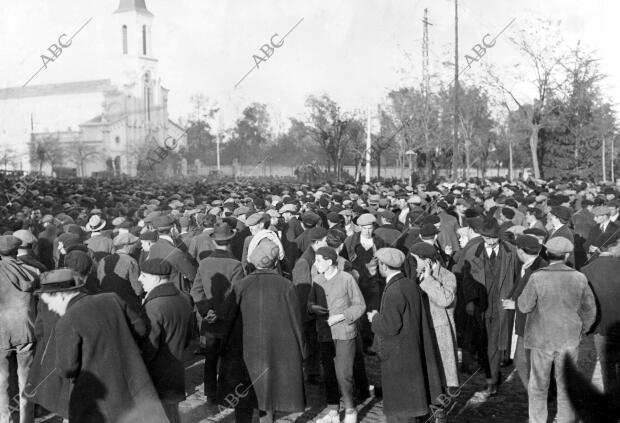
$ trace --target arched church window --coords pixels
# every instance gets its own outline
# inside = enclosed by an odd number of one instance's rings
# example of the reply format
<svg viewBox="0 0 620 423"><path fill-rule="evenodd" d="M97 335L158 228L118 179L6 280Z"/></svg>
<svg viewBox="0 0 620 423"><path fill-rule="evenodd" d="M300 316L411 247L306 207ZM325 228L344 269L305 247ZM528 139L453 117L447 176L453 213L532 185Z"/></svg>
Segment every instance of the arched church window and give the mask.
<svg viewBox="0 0 620 423"><path fill-rule="evenodd" d="M122 27L122 40L123 54L128 54L127 35L127 27L128 26L124 25Z"/></svg>
<svg viewBox="0 0 620 423"><path fill-rule="evenodd" d="M147 36L146 25L143 25L142 28L142 37L143 51L143 55L147 55Z"/></svg>

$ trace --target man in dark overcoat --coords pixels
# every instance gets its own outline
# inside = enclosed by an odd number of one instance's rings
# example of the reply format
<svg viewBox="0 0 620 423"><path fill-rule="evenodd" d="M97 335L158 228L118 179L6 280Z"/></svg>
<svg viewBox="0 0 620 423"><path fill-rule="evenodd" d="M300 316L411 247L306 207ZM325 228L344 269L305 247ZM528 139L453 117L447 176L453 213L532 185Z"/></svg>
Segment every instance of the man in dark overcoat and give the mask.
<svg viewBox="0 0 620 423"><path fill-rule="evenodd" d="M518 258L514 247L499 238L499 225L493 217L485 221L479 232L484 241L466 251L462 259L465 263L463 267L463 296L467 314L479 319L482 333L478 343L479 349L478 354L487 379L487 388L478 394L485 399L496 394L499 377L500 362L505 351L510 349L512 329L512 323L507 312L503 307L501 300L508 298L514 284L518 277Z"/></svg>
<svg viewBox="0 0 620 423"><path fill-rule="evenodd" d="M145 337L146 325L142 318L114 293L103 293L88 295L80 290L83 285L76 285L77 276L69 269L58 269L41 275L41 288L38 292L51 310L61 316L56 325L56 362L53 370L72 382L68 408L70 422L124 423L135 422L151 423L168 422L134 337Z"/></svg>
<svg viewBox="0 0 620 423"><path fill-rule="evenodd" d="M207 257L201 260L191 291L192 296L202 320L200 331L205 338L204 393L209 401L215 399L218 390L217 369L221 348L221 342L226 330L227 324L226 319L229 307L228 298L232 291L232 284L244 276L241 262L234 257L231 251L231 241L235 234L227 223L223 223L216 226L211 237L216 249Z"/></svg>
<svg viewBox="0 0 620 423"><path fill-rule="evenodd" d="M146 293L142 310L143 315L148 324L148 336L142 344L143 357L152 380L162 402L166 413L171 423L181 423L177 405L186 398L183 356L185 348L189 345L193 320L192 301L190 295L181 292L168 280L172 269L169 263L161 259L151 259L144 263L141 270L140 281Z"/></svg>
<svg viewBox="0 0 620 423"><path fill-rule="evenodd" d="M243 358L256 396L258 407L264 414L261 418L262 423L273 422L275 410L289 413L303 411L305 406L305 398L302 365L304 353L304 342L302 334L302 319L295 287L291 281L279 275L274 268L279 254L279 249L273 241L264 238L250 255L249 261L257 267L254 272L234 284L234 300L238 303L233 320L242 318L243 334Z"/></svg>
<svg viewBox="0 0 620 423"><path fill-rule="evenodd" d="M422 296L419 286L413 281L405 277L400 270L405 258L402 252L394 248L382 248L375 253L378 263L379 272L387 281L381 302L380 311L374 310L367 313L373 331L378 338L378 354L381 361L381 375L383 392L384 410L388 423L409 422L413 418L421 417L429 414L429 406L442 392L442 378L437 360L438 352L434 346L429 318L422 302Z"/></svg>

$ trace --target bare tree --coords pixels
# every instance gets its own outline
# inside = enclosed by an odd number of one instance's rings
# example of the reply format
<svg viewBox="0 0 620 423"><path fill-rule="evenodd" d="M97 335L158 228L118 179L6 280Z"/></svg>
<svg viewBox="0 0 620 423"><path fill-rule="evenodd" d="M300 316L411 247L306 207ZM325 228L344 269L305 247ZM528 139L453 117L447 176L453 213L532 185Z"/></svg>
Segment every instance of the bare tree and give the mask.
<svg viewBox="0 0 620 423"><path fill-rule="evenodd" d="M69 155L71 159L75 164L79 166L80 172L81 177L85 177L84 166L88 163L96 159L101 157L101 152L97 150L94 146L88 144L82 141L73 141L69 146Z"/></svg>
<svg viewBox="0 0 620 423"><path fill-rule="evenodd" d="M43 166L45 163L49 163L53 167L57 165L60 165L64 162L65 154L64 150L59 143L59 135L48 134L42 138L35 138L33 137L29 146L30 150L30 156L31 162L38 163L39 171L41 175Z"/></svg>
<svg viewBox="0 0 620 423"><path fill-rule="evenodd" d="M506 83L488 67L490 82L504 94L510 96L510 102L515 104L520 112L524 121L528 124L530 130L529 143L534 174L535 178L539 179L541 175L538 154L539 135L541 130L548 125L547 118L552 111L551 100L556 84L557 72L560 68L565 55L562 49L563 40L559 34L557 25L549 21L540 21L531 25L529 30L521 30L518 38L509 38L531 65L533 76L530 81L536 88L536 97L532 99L532 106L518 100L516 90L508 87ZM520 74L519 79L523 79L524 75ZM504 102L508 109L508 100Z"/></svg>
<svg viewBox="0 0 620 423"><path fill-rule="evenodd" d="M7 171L7 165L10 163L13 168L15 165L17 156L14 149L12 147L4 146L0 148L0 162L2 162L3 163L5 172Z"/></svg>

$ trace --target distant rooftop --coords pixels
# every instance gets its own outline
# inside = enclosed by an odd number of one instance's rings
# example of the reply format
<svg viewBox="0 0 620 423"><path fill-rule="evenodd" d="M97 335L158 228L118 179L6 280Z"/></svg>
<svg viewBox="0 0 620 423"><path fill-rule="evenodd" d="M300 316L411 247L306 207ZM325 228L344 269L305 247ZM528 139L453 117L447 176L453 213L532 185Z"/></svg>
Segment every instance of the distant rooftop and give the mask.
<svg viewBox="0 0 620 423"><path fill-rule="evenodd" d="M31 85L24 87L13 87L0 89L0 100L15 99L21 98L58 95L77 94L93 92L99 92L108 89L112 87L110 79L101 79L99 80L59 83L51 84Z"/></svg>

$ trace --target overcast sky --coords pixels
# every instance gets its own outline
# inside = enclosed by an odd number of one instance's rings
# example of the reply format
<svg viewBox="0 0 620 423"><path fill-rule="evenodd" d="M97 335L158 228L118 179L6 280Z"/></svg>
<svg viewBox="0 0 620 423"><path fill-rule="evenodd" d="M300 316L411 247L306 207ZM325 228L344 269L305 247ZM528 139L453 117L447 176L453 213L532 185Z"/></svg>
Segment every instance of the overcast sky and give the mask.
<svg viewBox="0 0 620 423"><path fill-rule="evenodd" d="M191 109L189 100L192 94L203 93L221 106L224 123L228 125L251 102L267 103L276 121L284 122L287 117L303 114L306 95L326 93L348 110L384 103L388 90L419 83L421 73L422 12L428 7L430 26L431 71L447 84L454 72L441 63L453 60L454 0L176 0L145 0L155 17L153 24L153 54L158 58L163 85L170 89L169 110L171 119L186 118ZM118 7L118 0L21 0L3 2L0 22L0 87L21 86L41 65L40 55L63 33L72 34L89 18L93 18L60 57L34 78L30 85L103 78L101 72L108 32L116 29L110 25L112 12ZM604 72L609 75L604 92L615 105L620 99L620 56L618 52L620 1L606 0L573 1L561 0L473 0L460 2L460 62L465 65L464 54L486 34L496 35L512 18L517 18L482 59L507 70L519 60L525 63L508 39L528 22L537 18L559 20L566 40L574 44L577 40L596 49ZM254 66L252 55L276 33L282 36L303 18L302 22L289 34L284 43L270 58L247 76L235 90L234 85ZM517 90L525 102L532 94L524 85ZM475 65L463 78L477 78Z"/></svg>

